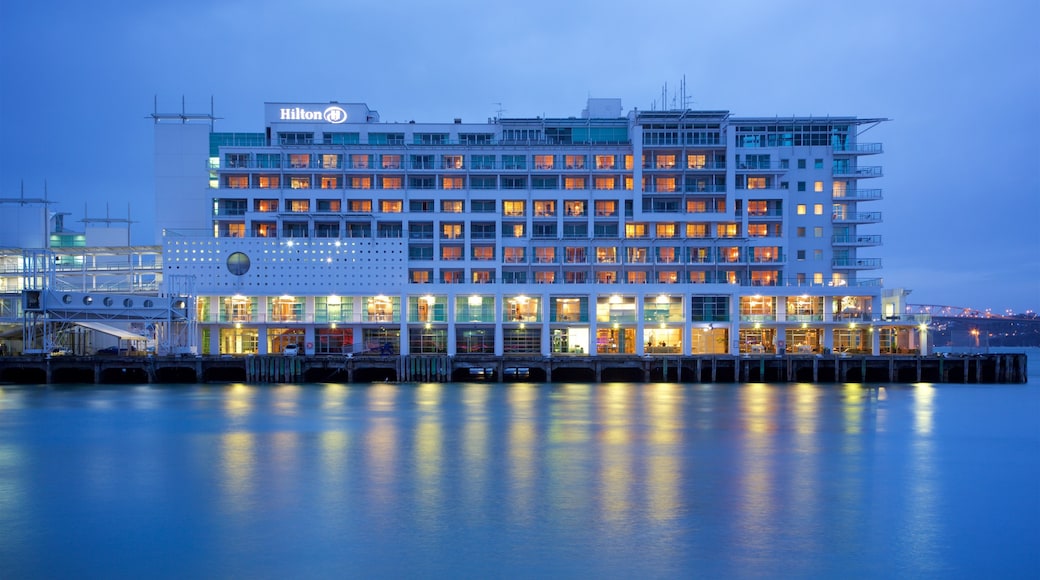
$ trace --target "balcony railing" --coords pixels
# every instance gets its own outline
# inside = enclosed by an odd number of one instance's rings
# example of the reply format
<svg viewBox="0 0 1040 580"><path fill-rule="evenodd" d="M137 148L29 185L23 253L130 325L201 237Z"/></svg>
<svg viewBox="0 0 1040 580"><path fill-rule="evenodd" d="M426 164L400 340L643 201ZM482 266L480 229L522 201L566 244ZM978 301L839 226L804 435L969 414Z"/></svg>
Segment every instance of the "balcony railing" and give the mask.
<svg viewBox="0 0 1040 580"><path fill-rule="evenodd" d="M832 268L837 269L877 269L881 268L881 258L865 258L863 259L834 259L832 262Z"/></svg>
<svg viewBox="0 0 1040 580"><path fill-rule="evenodd" d="M883 173L881 166L862 166L858 167L837 167L833 168L832 175L835 177L853 177L862 178L881 177Z"/></svg>
<svg viewBox="0 0 1040 580"><path fill-rule="evenodd" d="M882 143L846 143L844 144L836 144L832 146L832 151L837 154L878 154L883 153L883 148Z"/></svg>
<svg viewBox="0 0 1040 580"><path fill-rule="evenodd" d="M832 238L832 244L838 246L855 246L859 247L868 246L876 246L881 245L881 235L858 235L854 236L848 235L834 235Z"/></svg>
<svg viewBox="0 0 1040 580"><path fill-rule="evenodd" d="M843 191L834 191L832 195L833 199L838 199L856 201L869 201L882 199L882 189L847 189Z"/></svg>
<svg viewBox="0 0 1040 580"><path fill-rule="evenodd" d="M881 223L881 212L846 212L844 213L836 213L832 214L832 223L858 224Z"/></svg>

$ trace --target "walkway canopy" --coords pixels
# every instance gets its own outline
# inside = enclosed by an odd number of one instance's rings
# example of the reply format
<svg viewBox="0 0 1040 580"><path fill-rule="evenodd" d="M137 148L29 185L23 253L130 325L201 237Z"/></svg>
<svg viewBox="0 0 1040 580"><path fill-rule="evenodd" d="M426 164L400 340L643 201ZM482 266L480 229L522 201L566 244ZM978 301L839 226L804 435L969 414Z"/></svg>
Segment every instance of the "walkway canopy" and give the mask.
<svg viewBox="0 0 1040 580"><path fill-rule="evenodd" d="M123 340L135 342L146 342L148 339L144 336L125 330L106 324L94 321L77 321L76 324L85 328L113 336Z"/></svg>

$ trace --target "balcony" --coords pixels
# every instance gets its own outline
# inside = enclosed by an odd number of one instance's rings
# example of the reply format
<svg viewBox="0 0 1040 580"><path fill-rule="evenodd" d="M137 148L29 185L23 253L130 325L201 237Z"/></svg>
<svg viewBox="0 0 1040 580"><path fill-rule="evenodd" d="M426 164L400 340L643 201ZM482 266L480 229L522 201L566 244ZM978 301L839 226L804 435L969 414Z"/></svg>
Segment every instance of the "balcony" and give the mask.
<svg viewBox="0 0 1040 580"><path fill-rule="evenodd" d="M861 259L834 259L832 262L832 269L853 270L878 269L882 267L880 258L865 258Z"/></svg>
<svg viewBox="0 0 1040 580"><path fill-rule="evenodd" d="M881 212L843 212L832 214L832 222L842 224L875 224L881 222Z"/></svg>
<svg viewBox="0 0 1040 580"><path fill-rule="evenodd" d="M862 166L860 167L834 167L832 171L833 177L858 178L866 178L883 177L882 166Z"/></svg>
<svg viewBox="0 0 1040 580"><path fill-rule="evenodd" d="M836 199L854 201L872 201L882 199L882 189L847 189L843 191L834 191L831 198Z"/></svg>
<svg viewBox="0 0 1040 580"><path fill-rule="evenodd" d="M858 247L881 246L881 235L858 235L854 236L846 235L836 235L832 237L832 245L837 246Z"/></svg>
<svg viewBox="0 0 1040 580"><path fill-rule="evenodd" d="M858 155L866 155L883 153L883 147L881 143L846 143L844 144L835 144L832 148L833 154Z"/></svg>

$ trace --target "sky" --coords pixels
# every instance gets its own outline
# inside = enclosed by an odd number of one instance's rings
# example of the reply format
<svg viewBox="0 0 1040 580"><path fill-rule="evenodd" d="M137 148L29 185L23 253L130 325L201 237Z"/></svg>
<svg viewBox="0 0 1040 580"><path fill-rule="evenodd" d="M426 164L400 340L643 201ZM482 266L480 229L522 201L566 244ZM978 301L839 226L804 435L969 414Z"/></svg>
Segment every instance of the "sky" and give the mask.
<svg viewBox="0 0 1040 580"><path fill-rule="evenodd" d="M865 162L884 167L884 176L868 183L883 190L884 199L862 209L882 212L883 225L861 227L861 234L882 234L883 246L862 250L861 257L881 257L885 287L912 289L909 302L1017 312L1040 310L1040 32L1039 0L877 0L866 2L782 0L550 1L471 0L350 2L346 0L155 0L39 1L0 0L0 198L48 196L74 223L85 216L133 219L133 243L153 244L154 198L152 111L161 111L216 112L218 131L262 131L264 102L365 102L386 121L485 121L488 117L579 116L589 97L621 98L624 110L661 108L664 87L672 97L684 77L692 109L729 110L734 116L849 115L891 119L864 134L860 141L884 143L884 153Z"/></svg>

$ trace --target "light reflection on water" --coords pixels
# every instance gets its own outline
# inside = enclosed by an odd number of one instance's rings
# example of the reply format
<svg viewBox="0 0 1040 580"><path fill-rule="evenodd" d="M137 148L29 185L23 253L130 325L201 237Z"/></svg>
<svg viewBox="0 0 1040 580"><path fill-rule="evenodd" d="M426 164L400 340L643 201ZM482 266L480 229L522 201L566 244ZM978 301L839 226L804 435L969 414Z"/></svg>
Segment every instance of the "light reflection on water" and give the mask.
<svg viewBox="0 0 1040 580"><path fill-rule="evenodd" d="M1020 575L1040 570L1031 546L1040 538L1032 521L1039 515L1036 418L1040 399L1035 388L890 385L884 391L859 385L406 384L45 388L0 388L0 562L11 566L11 577L74 576L155 576L154 561L164 561L166 577L205 576L388 575L557 576L877 576ZM981 486L998 483L1001 493L986 495L986 509L972 509ZM1008 540L977 549L995 531ZM1011 443L998 452L988 447L994 439Z"/></svg>

